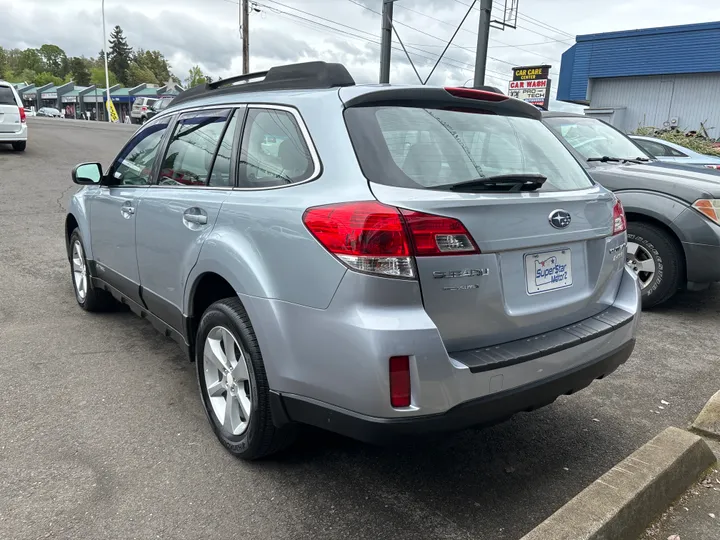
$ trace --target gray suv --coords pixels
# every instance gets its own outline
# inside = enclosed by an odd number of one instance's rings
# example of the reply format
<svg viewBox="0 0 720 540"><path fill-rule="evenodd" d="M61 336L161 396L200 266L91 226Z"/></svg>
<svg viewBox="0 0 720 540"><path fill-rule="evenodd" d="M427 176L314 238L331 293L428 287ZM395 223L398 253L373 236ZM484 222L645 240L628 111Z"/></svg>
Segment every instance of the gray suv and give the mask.
<svg viewBox="0 0 720 540"><path fill-rule="evenodd" d="M309 424L371 442L486 424L551 403L558 396L572 393L613 371L631 355L641 306L637 276L625 266L626 224L622 205L610 192L593 182L581 165L541 121L537 108L485 89L377 86L357 86L343 65L310 62L199 86L183 93L134 135L105 172L99 163L77 165L72 180L85 186L72 198L64 229L77 304L87 311L105 310L119 301L179 343L195 362L202 404L217 437L230 452L247 460L262 457L288 445L300 424Z"/></svg>

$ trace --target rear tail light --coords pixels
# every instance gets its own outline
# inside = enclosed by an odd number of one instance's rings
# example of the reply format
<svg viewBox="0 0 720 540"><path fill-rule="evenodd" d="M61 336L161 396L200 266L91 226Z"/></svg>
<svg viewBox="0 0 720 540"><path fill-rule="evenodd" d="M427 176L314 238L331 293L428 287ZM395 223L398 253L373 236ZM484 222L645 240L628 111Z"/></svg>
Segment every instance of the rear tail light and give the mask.
<svg viewBox="0 0 720 540"><path fill-rule="evenodd" d="M720 164L707 164L703 166L710 169L719 170L720 170Z"/></svg>
<svg viewBox="0 0 720 540"><path fill-rule="evenodd" d="M714 199L701 199L696 201L693 205L695 209L716 223L720 224L720 200Z"/></svg>
<svg viewBox="0 0 720 540"><path fill-rule="evenodd" d="M619 234L627 230L627 222L626 217L622 203L617 199L613 208L613 235Z"/></svg>
<svg viewBox="0 0 720 540"><path fill-rule="evenodd" d="M455 219L387 206L376 201L344 203L311 208L305 211L303 221L307 228L326 249L351 268L359 271L396 277L416 278L413 257L454 255L480 253L474 241L461 222Z"/></svg>
<svg viewBox="0 0 720 540"><path fill-rule="evenodd" d="M144 104L141 108L142 112L146 112L147 110L147 106L144 106Z"/></svg>
<svg viewBox="0 0 720 540"><path fill-rule="evenodd" d="M25 111L23 107L19 107L19 112L21 123L26 123L26 115Z"/></svg>
<svg viewBox="0 0 720 540"><path fill-rule="evenodd" d="M409 364L409 356L396 356L390 358L389 365L390 399L392 408L410 407L411 402L411 388Z"/></svg>
<svg viewBox="0 0 720 540"><path fill-rule="evenodd" d="M489 91L462 87L445 87L445 90L449 93L454 96L468 99L472 99L495 102L506 101L504 100L510 99L505 95Z"/></svg>

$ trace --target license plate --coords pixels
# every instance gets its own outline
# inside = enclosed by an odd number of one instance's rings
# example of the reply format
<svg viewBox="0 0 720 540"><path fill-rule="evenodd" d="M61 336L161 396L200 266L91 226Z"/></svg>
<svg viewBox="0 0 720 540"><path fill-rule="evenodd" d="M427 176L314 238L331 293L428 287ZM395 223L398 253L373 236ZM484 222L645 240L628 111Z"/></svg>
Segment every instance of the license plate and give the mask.
<svg viewBox="0 0 720 540"><path fill-rule="evenodd" d="M571 286L573 282L572 278L571 263L571 251L568 249L525 255L525 263L527 290L528 294L535 294L565 288Z"/></svg>

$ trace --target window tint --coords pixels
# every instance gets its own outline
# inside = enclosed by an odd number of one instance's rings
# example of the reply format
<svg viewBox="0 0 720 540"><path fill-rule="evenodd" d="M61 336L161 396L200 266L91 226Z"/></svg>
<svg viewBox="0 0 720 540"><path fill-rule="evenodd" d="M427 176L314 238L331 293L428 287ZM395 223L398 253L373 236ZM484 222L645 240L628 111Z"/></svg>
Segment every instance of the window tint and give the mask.
<svg viewBox="0 0 720 540"><path fill-rule="evenodd" d="M238 117L242 117L244 110L238 110L233 115L224 134L217 153L212 169L212 171L208 185L218 187L225 187L234 185L231 176L231 156L233 143Z"/></svg>
<svg viewBox="0 0 720 540"><path fill-rule="evenodd" d="M241 187L268 187L299 182L310 178L315 168L308 148L293 115L286 111L263 109L251 109L248 114L241 150L240 166Z"/></svg>
<svg viewBox="0 0 720 540"><path fill-rule="evenodd" d="M547 191L570 190L590 187L592 183L584 170L557 138L540 121L532 119L427 108L386 106L351 108L346 111L345 116L353 144L365 176L372 181L400 187L419 188L432 188L491 176L513 174L540 174L548 178L540 190Z"/></svg>
<svg viewBox="0 0 720 540"><path fill-rule="evenodd" d="M688 157L686 154L675 149L670 147L667 147L669 154L670 155L674 157Z"/></svg>
<svg viewBox="0 0 720 540"><path fill-rule="evenodd" d="M17 102L15 98L14 94L11 88L6 86L0 86L0 105L13 105L17 106Z"/></svg>
<svg viewBox="0 0 720 540"><path fill-rule="evenodd" d="M147 185L151 183L151 175L156 155L168 125L166 121L150 125L138 132L117 158L111 169L111 177L115 179L115 185Z"/></svg>
<svg viewBox="0 0 720 540"><path fill-rule="evenodd" d="M211 110L195 113L189 113L180 116L167 149L160 173L159 185L176 185L205 186L207 182L215 153L229 113L229 110Z"/></svg>

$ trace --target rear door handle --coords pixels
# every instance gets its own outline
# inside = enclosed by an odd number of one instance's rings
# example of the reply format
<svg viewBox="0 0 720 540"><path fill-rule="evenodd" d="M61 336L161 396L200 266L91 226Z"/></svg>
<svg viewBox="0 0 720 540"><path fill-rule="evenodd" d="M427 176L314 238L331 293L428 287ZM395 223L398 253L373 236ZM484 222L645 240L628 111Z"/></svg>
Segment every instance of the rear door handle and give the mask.
<svg viewBox="0 0 720 540"><path fill-rule="evenodd" d="M126 219L130 219L131 216L135 214L135 209L132 205L132 201L128 201L123 204L121 208L121 212L122 216Z"/></svg>
<svg viewBox="0 0 720 540"><path fill-rule="evenodd" d="M205 211L200 208L194 207L186 210L183 215L183 220L186 225L206 225L208 222L208 217Z"/></svg>

